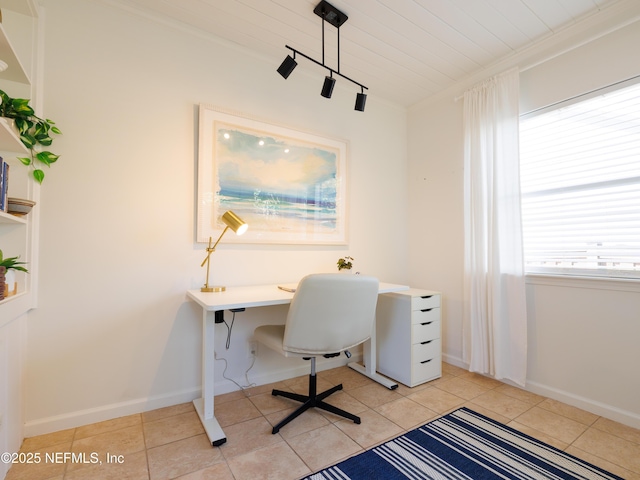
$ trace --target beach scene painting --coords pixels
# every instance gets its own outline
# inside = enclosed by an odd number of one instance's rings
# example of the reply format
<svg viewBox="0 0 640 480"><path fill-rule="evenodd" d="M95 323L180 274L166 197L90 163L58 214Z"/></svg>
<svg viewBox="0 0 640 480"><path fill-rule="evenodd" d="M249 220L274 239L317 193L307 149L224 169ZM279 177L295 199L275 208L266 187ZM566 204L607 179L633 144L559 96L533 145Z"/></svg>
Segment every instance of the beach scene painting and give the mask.
<svg viewBox="0 0 640 480"><path fill-rule="evenodd" d="M249 224L249 230L241 237L231 235L225 236L225 242L297 244L346 244L346 143L232 114L201 106L200 144L198 172L199 181L198 208L198 241L205 242L222 232L224 225L218 220L225 211L231 210Z"/></svg>

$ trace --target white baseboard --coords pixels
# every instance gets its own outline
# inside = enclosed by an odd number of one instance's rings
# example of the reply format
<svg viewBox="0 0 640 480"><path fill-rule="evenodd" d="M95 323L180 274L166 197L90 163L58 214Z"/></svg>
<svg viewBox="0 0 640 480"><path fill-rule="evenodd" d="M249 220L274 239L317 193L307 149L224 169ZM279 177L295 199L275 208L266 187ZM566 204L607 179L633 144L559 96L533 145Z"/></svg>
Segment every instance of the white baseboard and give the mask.
<svg viewBox="0 0 640 480"><path fill-rule="evenodd" d="M442 355L442 360L445 362L454 366L468 370L469 366L469 365L464 362L461 358L452 356L443 352Z"/></svg>
<svg viewBox="0 0 640 480"><path fill-rule="evenodd" d="M40 435L99 422L134 414L136 414L192 401L201 396L201 387L191 389L117 403L26 422L24 429L24 437L30 437ZM309 363L299 366L252 377L252 383L263 385L276 382L303 375L309 374ZM317 371L320 371L345 365L350 361L362 361L362 354L355 354L350 360L343 356L326 359L319 359L317 363ZM227 393L238 390L238 386L229 380L215 383L214 390L216 395Z"/></svg>
<svg viewBox="0 0 640 480"><path fill-rule="evenodd" d="M525 390L553 399L623 424L631 427L640 429L640 415L636 413L623 410L613 406L606 404L562 390L551 387L531 380L527 380ZM452 365L468 370L469 366L461 358L443 354L443 360Z"/></svg>
<svg viewBox="0 0 640 480"><path fill-rule="evenodd" d="M93 408L25 422L24 433L25 437L31 437L103 421L183 403L190 402L201 395L201 387L172 393L111 404Z"/></svg>
<svg viewBox="0 0 640 480"><path fill-rule="evenodd" d="M532 392L573 406L634 428L640 429L640 415L633 412L626 411L610 405L606 404L561 390L535 382L527 380L527 390Z"/></svg>

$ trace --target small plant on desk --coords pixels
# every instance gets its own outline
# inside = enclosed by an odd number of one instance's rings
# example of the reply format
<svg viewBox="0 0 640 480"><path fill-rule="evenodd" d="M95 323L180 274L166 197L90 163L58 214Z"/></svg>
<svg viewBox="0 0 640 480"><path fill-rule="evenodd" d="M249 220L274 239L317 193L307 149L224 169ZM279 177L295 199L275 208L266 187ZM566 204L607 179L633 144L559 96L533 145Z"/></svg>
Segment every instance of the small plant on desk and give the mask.
<svg viewBox="0 0 640 480"><path fill-rule="evenodd" d="M350 270L353 266L354 257L346 256L342 258L340 258L337 262L337 266L339 271L345 270Z"/></svg>

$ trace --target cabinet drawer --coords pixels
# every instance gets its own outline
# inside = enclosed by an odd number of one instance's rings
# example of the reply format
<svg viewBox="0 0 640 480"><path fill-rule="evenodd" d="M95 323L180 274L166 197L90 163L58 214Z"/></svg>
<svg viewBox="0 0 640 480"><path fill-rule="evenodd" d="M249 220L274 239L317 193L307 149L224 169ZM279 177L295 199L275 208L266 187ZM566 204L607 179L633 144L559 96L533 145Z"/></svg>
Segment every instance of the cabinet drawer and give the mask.
<svg viewBox="0 0 640 480"><path fill-rule="evenodd" d="M441 352L441 341L438 337L438 339L429 340L422 343L414 344L412 347L412 363L415 364L424 362L436 357L440 356Z"/></svg>
<svg viewBox="0 0 640 480"><path fill-rule="evenodd" d="M432 380L441 376L441 356L437 354L437 356L412 365L411 385L414 386L427 381Z"/></svg>
<svg viewBox="0 0 640 480"><path fill-rule="evenodd" d="M427 295L425 296L416 296L411 298L411 308L413 311L420 310L435 308L440 307L440 295Z"/></svg>
<svg viewBox="0 0 640 480"><path fill-rule="evenodd" d="M412 312L411 317L411 322L414 324L421 324L436 321L440 319L440 308L431 308Z"/></svg>
<svg viewBox="0 0 640 480"><path fill-rule="evenodd" d="M417 323L412 325L411 344L418 344L423 342L440 338L441 335L440 330L440 322L439 317L438 319L421 323Z"/></svg>

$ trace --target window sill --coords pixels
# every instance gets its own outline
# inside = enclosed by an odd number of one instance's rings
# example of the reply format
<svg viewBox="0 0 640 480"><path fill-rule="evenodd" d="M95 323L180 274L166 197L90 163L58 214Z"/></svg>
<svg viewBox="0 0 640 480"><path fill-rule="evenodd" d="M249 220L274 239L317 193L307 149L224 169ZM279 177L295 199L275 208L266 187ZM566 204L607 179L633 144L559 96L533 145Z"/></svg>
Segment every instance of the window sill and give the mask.
<svg viewBox="0 0 640 480"><path fill-rule="evenodd" d="M605 277L571 276L562 275L540 274L526 274L525 279L526 284L535 285L557 286L562 287L602 290L606 290L636 292L640 292L640 279L634 279L615 278Z"/></svg>

